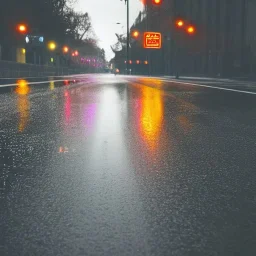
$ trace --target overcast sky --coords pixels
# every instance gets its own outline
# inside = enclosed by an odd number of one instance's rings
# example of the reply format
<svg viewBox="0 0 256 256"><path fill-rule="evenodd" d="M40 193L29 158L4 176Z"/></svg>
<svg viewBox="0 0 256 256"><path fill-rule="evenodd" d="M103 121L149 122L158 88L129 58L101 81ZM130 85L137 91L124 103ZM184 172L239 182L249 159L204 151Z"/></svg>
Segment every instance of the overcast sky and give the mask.
<svg viewBox="0 0 256 256"><path fill-rule="evenodd" d="M75 9L79 11L88 12L92 20L93 27L96 34L99 40L99 46L105 49L106 53L106 56L108 60L114 56L110 46L116 43L116 38L115 33L126 33L126 7L124 1L118 0L78 0ZM130 24L131 26L139 12L143 8L142 4L140 0L130 0ZM121 25L116 25L117 21L121 23Z"/></svg>

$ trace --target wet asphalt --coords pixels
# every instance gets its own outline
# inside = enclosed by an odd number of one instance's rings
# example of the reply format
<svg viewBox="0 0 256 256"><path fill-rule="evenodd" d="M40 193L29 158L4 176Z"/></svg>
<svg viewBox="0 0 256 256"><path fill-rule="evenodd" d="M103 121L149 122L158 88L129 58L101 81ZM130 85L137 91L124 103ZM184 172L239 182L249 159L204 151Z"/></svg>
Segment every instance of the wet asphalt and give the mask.
<svg viewBox="0 0 256 256"><path fill-rule="evenodd" d="M18 81L16 86L0 87L0 194L1 210L0 255L176 255L256 255L256 95L203 87L162 78L154 78L106 75L82 75L77 77L59 78L49 78L47 82L30 84L25 81ZM256 85L248 83L222 82L211 81L212 86L256 92ZM190 81L191 83L206 84L206 81Z"/></svg>

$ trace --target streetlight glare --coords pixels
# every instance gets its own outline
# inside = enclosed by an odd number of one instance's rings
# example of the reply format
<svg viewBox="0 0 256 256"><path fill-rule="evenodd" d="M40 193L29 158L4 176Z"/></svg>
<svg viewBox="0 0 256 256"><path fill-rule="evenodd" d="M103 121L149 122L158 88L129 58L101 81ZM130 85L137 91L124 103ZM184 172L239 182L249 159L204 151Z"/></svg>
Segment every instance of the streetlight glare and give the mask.
<svg viewBox="0 0 256 256"><path fill-rule="evenodd" d="M132 35L134 38L138 38L139 36L139 31L133 31Z"/></svg>
<svg viewBox="0 0 256 256"><path fill-rule="evenodd" d="M19 32L24 33L28 32L27 31L27 29L26 25L22 24L19 24L17 27Z"/></svg>
<svg viewBox="0 0 256 256"><path fill-rule="evenodd" d="M153 3L157 5L161 4L161 1L163 0L153 0Z"/></svg>
<svg viewBox="0 0 256 256"><path fill-rule="evenodd" d="M53 51L54 50L56 49L56 43L54 42L49 42L48 44L48 48Z"/></svg>
<svg viewBox="0 0 256 256"><path fill-rule="evenodd" d="M195 32L195 28L193 26L189 26L187 29L187 31L189 34L193 34Z"/></svg>
<svg viewBox="0 0 256 256"><path fill-rule="evenodd" d="M178 20L177 19L176 24L178 27L183 27L184 23L184 21L182 20Z"/></svg>
<svg viewBox="0 0 256 256"><path fill-rule="evenodd" d="M63 47L63 52L66 53L70 52L69 51L69 48L66 46Z"/></svg>

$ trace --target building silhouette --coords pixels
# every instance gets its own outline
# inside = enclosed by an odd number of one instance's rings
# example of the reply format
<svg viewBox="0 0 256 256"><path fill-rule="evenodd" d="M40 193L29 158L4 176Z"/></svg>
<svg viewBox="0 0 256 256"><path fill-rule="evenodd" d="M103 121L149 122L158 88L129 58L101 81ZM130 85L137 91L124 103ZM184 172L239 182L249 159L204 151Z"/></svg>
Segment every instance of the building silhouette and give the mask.
<svg viewBox="0 0 256 256"><path fill-rule="evenodd" d="M143 51L145 55L150 56L152 74L158 74L173 75L175 72L175 67L179 59L181 67L181 72L185 75L216 76L225 77L236 77L250 76L254 74L256 70L256 34L254 26L256 17L256 1L252 0L164 0L161 6L155 6L151 5L151 1L147 0L148 7L141 15L140 13L131 29L137 28L143 31L149 30L162 32L163 38L163 46L161 50L149 51ZM196 28L196 33L192 36L187 35L184 30L182 37L177 40L177 29L174 22L178 18L183 18L187 24L193 24ZM181 48L181 52L177 56L177 45ZM138 43L133 45L138 48ZM134 48L133 52L137 52Z"/></svg>

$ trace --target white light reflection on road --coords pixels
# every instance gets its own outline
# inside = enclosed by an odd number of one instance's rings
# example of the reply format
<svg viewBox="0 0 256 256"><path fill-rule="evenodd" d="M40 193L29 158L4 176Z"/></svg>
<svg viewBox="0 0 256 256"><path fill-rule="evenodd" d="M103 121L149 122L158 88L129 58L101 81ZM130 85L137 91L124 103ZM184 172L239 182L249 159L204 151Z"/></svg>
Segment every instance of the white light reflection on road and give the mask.
<svg viewBox="0 0 256 256"><path fill-rule="evenodd" d="M95 150L95 158L103 157L107 157L114 165L119 158L120 162L123 157L121 155L126 153L125 148L123 130L122 128L123 124L122 115L121 100L117 89L113 87L104 87L101 93L101 96L97 119L95 125L95 129L94 134L95 138L93 141L92 149Z"/></svg>

